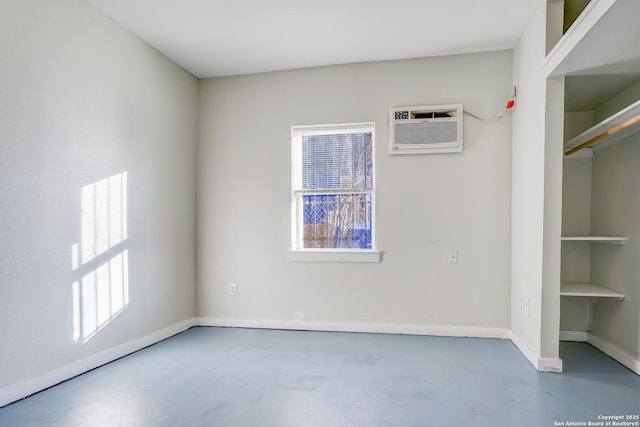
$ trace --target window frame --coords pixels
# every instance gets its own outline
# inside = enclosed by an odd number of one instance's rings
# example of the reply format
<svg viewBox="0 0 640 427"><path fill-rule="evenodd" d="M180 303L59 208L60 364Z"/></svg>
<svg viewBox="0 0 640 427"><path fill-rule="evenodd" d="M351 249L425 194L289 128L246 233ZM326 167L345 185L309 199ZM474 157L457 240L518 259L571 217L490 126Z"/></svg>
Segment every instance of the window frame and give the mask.
<svg viewBox="0 0 640 427"><path fill-rule="evenodd" d="M291 245L288 257L288 261L351 262L380 262L380 253L376 247L376 216L375 141L375 122L360 122L358 123L330 124L291 126ZM371 194L371 248L362 249L358 248L304 248L303 241L303 229L304 225L302 197L304 193L302 189L303 164L302 159L302 136L312 134L322 135L330 133L358 133L361 132L371 132L372 136L372 184L371 189L336 189L327 190L326 193L334 194ZM322 189L319 193L325 193Z"/></svg>

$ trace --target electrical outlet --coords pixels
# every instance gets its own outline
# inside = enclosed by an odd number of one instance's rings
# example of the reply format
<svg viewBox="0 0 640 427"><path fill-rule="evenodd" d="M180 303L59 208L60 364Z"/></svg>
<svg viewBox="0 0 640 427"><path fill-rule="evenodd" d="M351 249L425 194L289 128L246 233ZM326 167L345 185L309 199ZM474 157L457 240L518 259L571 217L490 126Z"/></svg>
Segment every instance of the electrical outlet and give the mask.
<svg viewBox="0 0 640 427"><path fill-rule="evenodd" d="M237 284L230 284L229 287L229 295L233 296L237 296Z"/></svg>
<svg viewBox="0 0 640 427"><path fill-rule="evenodd" d="M451 250L453 251L449 251L448 258L449 265L450 264L457 264L458 262L458 254L457 250Z"/></svg>

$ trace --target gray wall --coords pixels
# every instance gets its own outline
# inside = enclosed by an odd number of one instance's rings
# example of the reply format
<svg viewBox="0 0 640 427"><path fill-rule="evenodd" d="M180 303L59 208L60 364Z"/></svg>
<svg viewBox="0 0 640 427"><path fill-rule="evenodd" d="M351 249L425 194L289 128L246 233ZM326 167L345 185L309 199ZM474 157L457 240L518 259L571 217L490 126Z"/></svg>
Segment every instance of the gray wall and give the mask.
<svg viewBox="0 0 640 427"><path fill-rule="evenodd" d="M195 150L198 80L81 0L23 0L3 2L0 19L0 209L0 387L33 378L195 315Z"/></svg>
<svg viewBox="0 0 640 427"><path fill-rule="evenodd" d="M640 221L640 198L637 193L640 183L640 137L636 134L595 152L593 156L591 226L593 235L614 235L625 236L629 238L625 245L591 245L591 278L593 282L626 294L626 298L621 302L614 300L602 300L595 305L592 316L591 333L632 355L636 360L640 359L640 269Z"/></svg>
<svg viewBox="0 0 640 427"><path fill-rule="evenodd" d="M327 322L352 322L390 324L451 325L509 328L510 304L511 113L499 120L480 121L464 116L464 152L457 154L389 156L386 144L387 115L389 107L459 103L477 115L488 116L502 111L511 91L512 52L508 51L412 60L347 65L203 80L200 107L198 166L198 315L237 321L260 320ZM383 262L371 264L287 262L291 238L290 213L290 126L297 125L346 123L376 121L377 246L383 253ZM459 265L447 263L448 250L459 250ZM228 283L238 283L238 297L229 296Z"/></svg>
<svg viewBox="0 0 640 427"><path fill-rule="evenodd" d="M514 111L513 125L512 186L512 207L511 228L512 232L511 255L511 330L534 352L540 356L542 333L542 269L544 217L545 149L545 108L546 82L542 68L545 52L546 9L541 3L536 9L514 49L514 80L518 87L518 104ZM529 312L525 311L528 304Z"/></svg>

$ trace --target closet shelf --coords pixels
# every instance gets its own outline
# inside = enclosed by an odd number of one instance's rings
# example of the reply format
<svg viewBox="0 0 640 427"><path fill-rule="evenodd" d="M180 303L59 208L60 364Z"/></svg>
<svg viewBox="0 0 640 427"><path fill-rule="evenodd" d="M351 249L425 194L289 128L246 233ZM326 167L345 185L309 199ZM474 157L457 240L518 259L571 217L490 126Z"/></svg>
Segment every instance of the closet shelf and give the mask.
<svg viewBox="0 0 640 427"><path fill-rule="evenodd" d="M585 241L590 242L601 243L616 244L621 245L625 244L628 239L627 237L611 236L564 236L560 238L563 241Z"/></svg>
<svg viewBox="0 0 640 427"><path fill-rule="evenodd" d="M552 77L566 75L609 74L637 73L637 42L640 38L640 28L637 24L637 18L640 14L640 1L634 0L592 0L545 58L544 68L547 77Z"/></svg>
<svg viewBox="0 0 640 427"><path fill-rule="evenodd" d="M574 297L584 297L607 298L614 298L622 301L626 296L626 295L611 289L589 283L562 283L560 293L561 296Z"/></svg>
<svg viewBox="0 0 640 427"><path fill-rule="evenodd" d="M585 148L592 147L607 140L612 141L631 134L640 130L640 99L627 107L590 128L570 140L564 145L566 157Z"/></svg>

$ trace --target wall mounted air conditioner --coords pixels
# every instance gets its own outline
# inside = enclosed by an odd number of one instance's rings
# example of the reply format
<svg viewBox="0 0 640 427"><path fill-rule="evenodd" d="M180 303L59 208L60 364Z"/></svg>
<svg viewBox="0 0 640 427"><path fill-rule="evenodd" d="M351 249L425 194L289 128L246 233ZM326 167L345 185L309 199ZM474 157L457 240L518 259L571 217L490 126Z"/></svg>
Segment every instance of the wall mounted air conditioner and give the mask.
<svg viewBox="0 0 640 427"><path fill-rule="evenodd" d="M407 107L390 108L389 113L389 154L447 153L461 152L463 147L462 138L462 123L463 109L461 104L453 104L451 105Z"/></svg>

